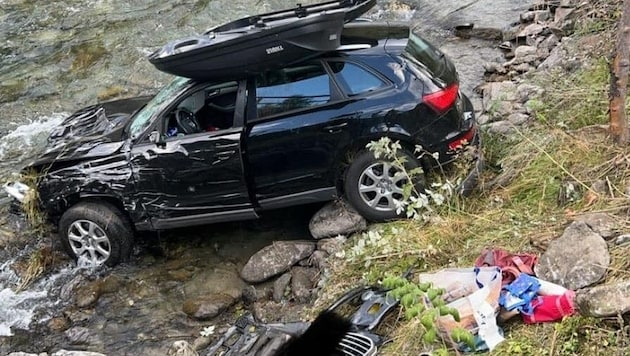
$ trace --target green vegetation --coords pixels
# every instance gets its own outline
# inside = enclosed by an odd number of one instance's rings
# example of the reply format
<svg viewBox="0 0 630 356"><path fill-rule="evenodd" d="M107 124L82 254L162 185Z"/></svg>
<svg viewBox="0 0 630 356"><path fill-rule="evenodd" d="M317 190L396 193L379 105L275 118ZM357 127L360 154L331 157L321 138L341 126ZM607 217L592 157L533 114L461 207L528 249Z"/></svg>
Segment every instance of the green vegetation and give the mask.
<svg viewBox="0 0 630 356"><path fill-rule="evenodd" d="M611 54L615 27L599 10L609 11L615 16L617 2L595 2L596 8L579 20L574 37L576 56L587 52L593 57L580 59L581 66L560 69L555 74L528 78L534 83L546 89L545 95L534 104L536 123L507 138L487 135L483 136L486 167L481 184L482 189L470 198L452 198L432 208L434 212L424 219L406 220L371 226L371 231L350 239L346 250L331 260L331 276L315 308L324 307L341 293L362 281L367 284L384 283L388 276L399 276L411 267L415 273L454 267L469 267L485 246L497 246L513 251L542 253L550 240L561 235L564 228L576 215L591 212L607 212L619 217L620 228L627 228L628 193L630 185L630 149L616 147L608 136L608 66L604 54ZM503 325L507 339L490 354L545 355L601 355L630 353L629 328L623 318L601 319L574 316L557 323L526 325L516 316ZM382 348L382 353L390 355L413 355L427 350L426 329L419 318L405 318L404 309L383 332L393 340ZM610 248L612 261L606 280L627 279L630 266L630 247L619 246ZM603 184L604 190L592 188L597 181Z"/></svg>

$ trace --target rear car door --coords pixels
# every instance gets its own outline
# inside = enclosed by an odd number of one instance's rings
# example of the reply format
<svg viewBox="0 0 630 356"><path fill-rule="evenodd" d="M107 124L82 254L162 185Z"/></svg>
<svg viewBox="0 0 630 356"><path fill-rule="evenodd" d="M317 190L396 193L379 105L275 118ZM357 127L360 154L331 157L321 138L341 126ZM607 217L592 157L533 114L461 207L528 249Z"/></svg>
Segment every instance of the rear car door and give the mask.
<svg viewBox="0 0 630 356"><path fill-rule="evenodd" d="M159 229L213 222L252 218L256 216L251 203L244 177L241 144L245 95L245 81L199 85L194 87L162 112L152 130L161 133L166 138L157 144L146 140L133 146L131 162L138 189L136 200L150 215L153 228ZM174 112L186 110L195 116L199 124L199 132L183 133L174 120Z"/></svg>
<svg viewBox="0 0 630 356"><path fill-rule="evenodd" d="M351 144L354 135L360 132L362 107L366 98L360 95L353 95L337 77L337 73L344 69L357 69L372 80L375 89L389 86L387 81L355 64L340 60L331 62L338 65L329 65L327 61L316 60L264 73L253 79L254 92L249 94L248 121L246 145L256 199L263 209L267 209L312 202L329 200L336 195L336 178L344 158L340 153Z"/></svg>

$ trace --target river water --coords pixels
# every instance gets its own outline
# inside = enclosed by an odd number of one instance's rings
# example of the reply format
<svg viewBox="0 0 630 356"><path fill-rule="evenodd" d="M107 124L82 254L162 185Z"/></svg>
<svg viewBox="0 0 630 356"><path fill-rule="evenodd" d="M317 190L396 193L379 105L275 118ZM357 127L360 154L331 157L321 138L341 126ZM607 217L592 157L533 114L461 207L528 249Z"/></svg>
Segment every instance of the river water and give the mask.
<svg viewBox="0 0 630 356"><path fill-rule="evenodd" d="M52 244L52 236L29 231L20 217L8 217L0 222L0 354L16 351L54 351L62 347L87 349L113 354L159 354L165 352L174 339L195 336L204 324L190 320L181 313L181 304L184 297L239 283L236 273L250 255L273 240L308 238L306 227L313 206L295 212L272 215L268 221L277 221L265 229L253 229L243 224L224 224L163 234L156 247L139 247L131 264L97 272L76 267L62 256L55 259L53 266L25 291L17 292L21 279L15 270L19 261L27 260L32 253ZM145 56L169 40L200 32L231 19L293 6L296 2L285 0L68 0L62 1L0 0L0 182L8 179L39 151L49 131L69 113L83 106L111 97L152 93L173 77L154 69ZM531 2L527 0L417 0L381 1L366 16L373 19L403 20L420 27L427 38L443 49L455 62L459 70L464 92L473 97L472 90L483 78L482 62L501 58L495 43L455 38L450 30L455 25L474 22L477 27L507 28ZM73 281L87 281L114 278L115 291L104 294L96 305L85 310L67 307L74 297L66 288ZM83 343L71 343L67 334L51 331L51 320L68 319L73 327L85 327L92 331Z"/></svg>

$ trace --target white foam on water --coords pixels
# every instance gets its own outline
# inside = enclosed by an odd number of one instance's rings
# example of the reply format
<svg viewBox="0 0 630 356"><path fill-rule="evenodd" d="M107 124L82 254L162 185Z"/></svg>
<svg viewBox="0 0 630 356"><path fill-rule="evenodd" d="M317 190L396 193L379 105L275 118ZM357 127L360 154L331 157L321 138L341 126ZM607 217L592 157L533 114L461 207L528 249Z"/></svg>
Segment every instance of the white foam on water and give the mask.
<svg viewBox="0 0 630 356"><path fill-rule="evenodd" d="M0 137L0 159L11 158L16 158L23 157L34 149L44 145L47 137L53 128L59 125L67 115L66 113L55 113L49 116L42 116L30 121L26 123L20 124L14 129L7 134Z"/></svg>
<svg viewBox="0 0 630 356"><path fill-rule="evenodd" d="M35 315L38 315L37 323L44 322L50 318L50 311L53 306L57 305L60 301L58 296L49 293L70 277L77 273L81 273L81 269L74 267L68 267L47 276L34 283L26 290L16 293L15 290L20 282L19 276L12 270L11 265L15 262L15 258L0 264L0 336L12 336L15 329L19 329L28 330L30 325L34 320Z"/></svg>
<svg viewBox="0 0 630 356"><path fill-rule="evenodd" d="M0 336L9 336L13 335L11 328L27 329L35 313L35 307L39 305L38 301L48 296L46 290L34 291L27 291L16 293L8 287L0 291Z"/></svg>

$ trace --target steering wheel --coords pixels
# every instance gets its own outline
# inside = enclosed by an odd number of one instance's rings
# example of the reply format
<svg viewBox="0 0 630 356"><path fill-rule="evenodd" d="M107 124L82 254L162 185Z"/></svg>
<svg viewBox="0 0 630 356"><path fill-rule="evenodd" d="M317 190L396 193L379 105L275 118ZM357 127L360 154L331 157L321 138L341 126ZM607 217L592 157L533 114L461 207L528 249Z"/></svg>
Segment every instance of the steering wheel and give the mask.
<svg viewBox="0 0 630 356"><path fill-rule="evenodd" d="M193 112L183 107L176 110L175 115L176 122L178 126L184 134L192 134L196 133L201 132L200 125Z"/></svg>

